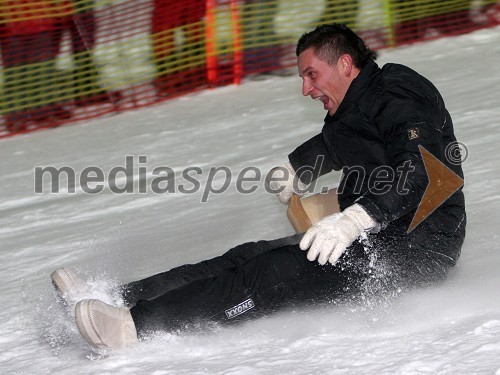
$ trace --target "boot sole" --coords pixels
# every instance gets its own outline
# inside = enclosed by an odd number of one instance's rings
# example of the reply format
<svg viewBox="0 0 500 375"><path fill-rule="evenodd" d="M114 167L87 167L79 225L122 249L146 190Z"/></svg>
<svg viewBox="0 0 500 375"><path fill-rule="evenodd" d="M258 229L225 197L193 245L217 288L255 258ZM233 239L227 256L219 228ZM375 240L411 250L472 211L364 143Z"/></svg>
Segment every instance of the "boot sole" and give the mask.
<svg viewBox="0 0 500 375"><path fill-rule="evenodd" d="M52 272L52 273L50 277L52 282L52 284L57 291L61 293L63 293L63 289L65 289L61 286L67 286L67 283L63 282L65 278L69 279L71 277L70 276L66 269L62 268Z"/></svg>
<svg viewBox="0 0 500 375"><path fill-rule="evenodd" d="M67 299L67 294L69 290L69 285L68 281L72 279L72 275L64 267L53 272L50 277L51 277L52 284L54 288L57 293L58 297L65 305L69 307L70 305Z"/></svg>
<svg viewBox="0 0 500 375"><path fill-rule="evenodd" d="M93 322L92 315L92 308L93 300L82 300L76 304L75 309L75 318L78 330L83 338L93 347L97 349L103 349L108 347L103 341L99 335L97 331Z"/></svg>

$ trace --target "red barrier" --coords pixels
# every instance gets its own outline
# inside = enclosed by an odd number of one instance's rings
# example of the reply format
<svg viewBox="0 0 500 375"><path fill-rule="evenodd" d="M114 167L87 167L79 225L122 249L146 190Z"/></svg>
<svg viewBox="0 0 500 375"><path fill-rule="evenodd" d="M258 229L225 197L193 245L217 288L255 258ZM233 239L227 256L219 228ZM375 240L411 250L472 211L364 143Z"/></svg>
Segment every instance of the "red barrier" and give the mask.
<svg viewBox="0 0 500 375"><path fill-rule="evenodd" d="M210 87L240 83L246 76L276 71L295 65L294 45L305 24L300 20L308 9L307 3L297 1L286 19L281 13L290 11L275 0L124 0L117 2L110 0L6 0L0 3L0 46L2 54L3 86L0 99L3 124L0 128L0 138L12 135L89 119L149 105ZM468 1L423 1L386 1L382 12L390 13L391 24L367 29L356 29L373 49L454 35L500 24L499 3L491 0L483 0L484 6L468 9ZM323 13L306 25L341 19L354 23L360 9L353 1L338 2L326 0ZM299 30L289 29L296 24Z"/></svg>

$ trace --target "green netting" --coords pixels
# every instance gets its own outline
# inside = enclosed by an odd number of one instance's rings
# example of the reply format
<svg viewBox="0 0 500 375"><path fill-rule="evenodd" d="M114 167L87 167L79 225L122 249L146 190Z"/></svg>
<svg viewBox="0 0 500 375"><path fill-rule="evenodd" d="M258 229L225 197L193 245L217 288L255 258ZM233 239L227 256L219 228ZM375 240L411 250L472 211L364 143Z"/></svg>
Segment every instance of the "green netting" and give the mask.
<svg viewBox="0 0 500 375"><path fill-rule="evenodd" d="M234 82L247 75L285 69L295 64L294 47L297 38L304 32L322 23L336 22L345 23L356 30L374 49L465 32L498 24L498 1L490 0L308 0L220 0L216 1L116 0L1 0L0 5L0 44L2 55L0 106L6 125L21 122L22 128L34 128L48 123L77 120L150 104L197 89ZM64 118L56 115L64 108Z"/></svg>

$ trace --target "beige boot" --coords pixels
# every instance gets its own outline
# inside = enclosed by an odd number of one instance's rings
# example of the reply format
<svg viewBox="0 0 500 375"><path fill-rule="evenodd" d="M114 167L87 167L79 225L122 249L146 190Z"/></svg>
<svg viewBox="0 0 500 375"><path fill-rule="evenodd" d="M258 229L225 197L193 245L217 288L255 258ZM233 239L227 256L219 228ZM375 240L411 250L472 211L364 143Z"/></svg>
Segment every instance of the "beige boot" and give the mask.
<svg viewBox="0 0 500 375"><path fill-rule="evenodd" d="M83 300L77 303L75 309L75 315L76 323L80 333L87 342L96 349L117 349L125 347L138 342L137 334L134 322L128 308L111 306L99 300L93 299Z"/></svg>
<svg viewBox="0 0 500 375"><path fill-rule="evenodd" d="M81 279L68 269L66 268L60 268L53 272L50 276L54 287L62 301L64 301L71 311L74 311L75 306L78 301L77 296L80 295L86 291L88 287L85 281Z"/></svg>

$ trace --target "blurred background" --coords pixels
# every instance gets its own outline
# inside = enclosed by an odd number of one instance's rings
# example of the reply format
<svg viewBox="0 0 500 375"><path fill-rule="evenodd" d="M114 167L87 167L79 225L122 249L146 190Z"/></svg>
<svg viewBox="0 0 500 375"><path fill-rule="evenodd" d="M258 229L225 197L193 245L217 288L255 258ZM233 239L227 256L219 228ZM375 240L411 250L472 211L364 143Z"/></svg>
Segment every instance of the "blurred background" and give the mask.
<svg viewBox="0 0 500 375"><path fill-rule="evenodd" d="M0 70L0 106L1 113L0 138L35 130L112 114L152 104L198 90L237 83L245 79L257 79L262 76L295 74L294 44L301 34L319 24L333 22L346 23L363 37L371 48L379 49L464 33L481 28L491 27L500 23L500 1L490 0L189 0L178 1L153 0L4 0L0 2L0 47L2 59Z"/></svg>

